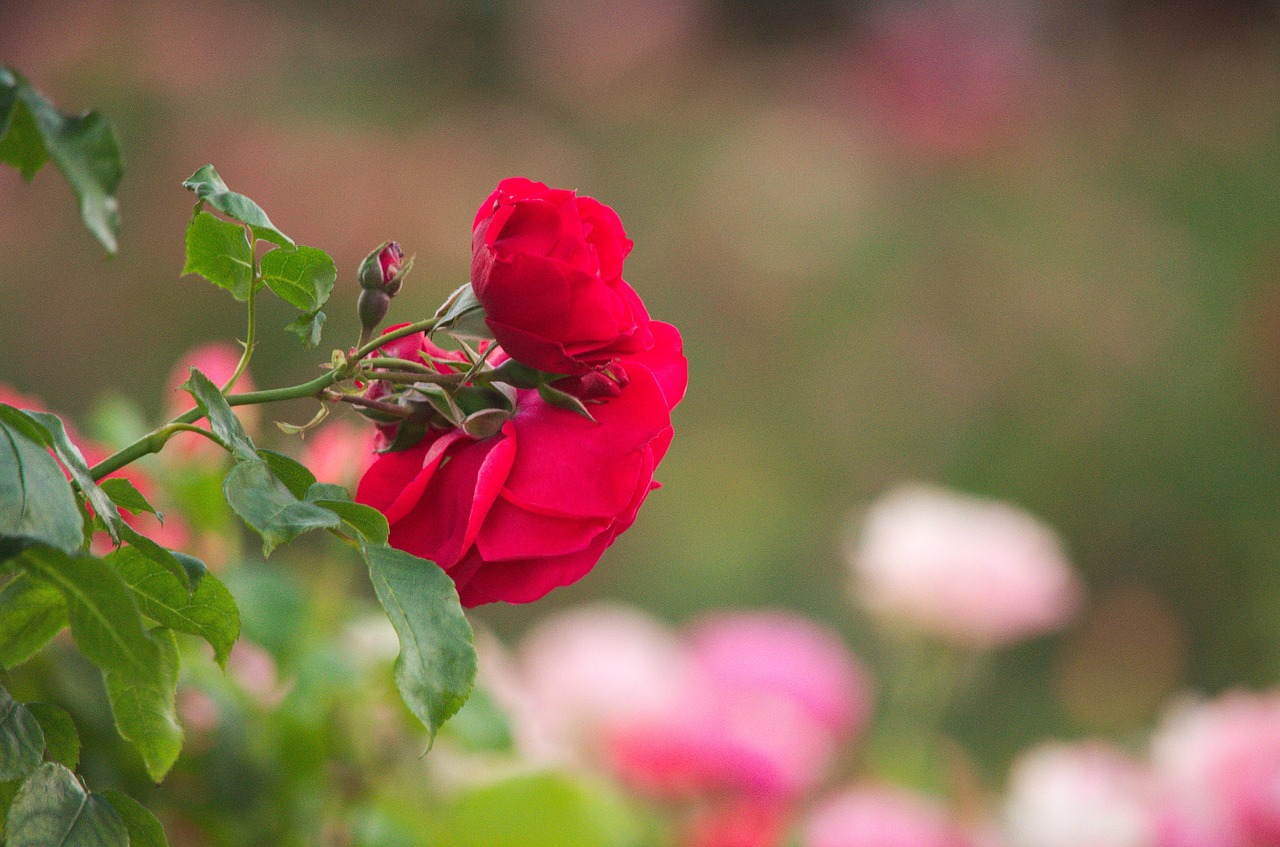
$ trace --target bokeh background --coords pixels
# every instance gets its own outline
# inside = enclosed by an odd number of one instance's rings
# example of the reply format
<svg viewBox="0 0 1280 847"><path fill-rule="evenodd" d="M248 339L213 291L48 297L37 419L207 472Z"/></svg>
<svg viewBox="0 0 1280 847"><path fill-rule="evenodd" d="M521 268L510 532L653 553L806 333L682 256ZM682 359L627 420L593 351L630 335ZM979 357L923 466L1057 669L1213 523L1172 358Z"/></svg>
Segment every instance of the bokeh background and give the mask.
<svg viewBox="0 0 1280 847"><path fill-rule="evenodd" d="M681 328L692 368L689 395L675 415L677 438L658 475L664 485L591 576L533 606L482 608L476 619L508 638L554 610L600 598L625 600L676 623L720 607L784 607L836 626L856 649L873 650L847 584L845 541L862 508L897 482L922 481L1015 502L1057 528L1088 585L1089 604L1071 629L1002 652L977 694L953 703L945 725L992 774L1034 738L1141 731L1173 691L1271 685L1280 679L1280 61L1274 3L1207 2L622 0L607 5L556 0L237 2L232 0L0 1L0 62L17 67L67 111L95 107L116 123L126 158L120 256L108 261L77 221L71 193L52 167L27 186L12 169L0 169L0 379L88 426L95 406L124 394L158 417L171 364L194 343L243 335L241 307L197 278L179 278L191 198L179 183L208 161L298 241L330 251L341 270L321 351L304 351L282 330L289 307L266 303L252 375L261 387L297 383L357 335L354 270L365 252L393 237L418 259L392 319L423 317L467 277L472 214L500 178L519 174L594 196L616 208L636 244L625 273L656 316ZM302 404L267 414L302 423L314 411Z"/></svg>

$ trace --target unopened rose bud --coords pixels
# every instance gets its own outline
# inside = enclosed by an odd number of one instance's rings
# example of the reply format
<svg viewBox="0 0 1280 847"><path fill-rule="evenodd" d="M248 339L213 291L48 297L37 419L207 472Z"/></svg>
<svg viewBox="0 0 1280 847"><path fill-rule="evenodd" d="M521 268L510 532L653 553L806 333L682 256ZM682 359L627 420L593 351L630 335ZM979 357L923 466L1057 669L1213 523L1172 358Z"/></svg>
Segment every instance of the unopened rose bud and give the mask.
<svg viewBox="0 0 1280 847"><path fill-rule="evenodd" d="M370 334L381 322L385 317L389 309L391 296L380 289L364 288L360 293L357 304L360 321L365 334Z"/></svg>
<svg viewBox="0 0 1280 847"><path fill-rule="evenodd" d="M398 293L404 276L409 268L404 265L404 252L395 241L385 243L363 260L359 269L358 276L361 287L366 290L381 290L392 298Z"/></svg>

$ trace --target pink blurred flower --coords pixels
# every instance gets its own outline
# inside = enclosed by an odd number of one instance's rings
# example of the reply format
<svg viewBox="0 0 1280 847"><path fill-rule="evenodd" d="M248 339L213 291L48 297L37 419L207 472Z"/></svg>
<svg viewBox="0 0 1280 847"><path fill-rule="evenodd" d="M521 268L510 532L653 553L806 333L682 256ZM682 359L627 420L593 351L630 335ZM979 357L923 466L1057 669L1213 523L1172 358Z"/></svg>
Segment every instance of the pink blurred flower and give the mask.
<svg viewBox="0 0 1280 847"><path fill-rule="evenodd" d="M226 667L228 675L232 678L249 698L265 709L272 709L280 704L292 688L292 681L284 682L279 678L278 668L272 656L263 648L242 638L235 642L228 658Z"/></svg>
<svg viewBox="0 0 1280 847"><path fill-rule="evenodd" d="M190 395L180 387L189 379L190 368L195 367L220 387L232 376L241 357L241 352L236 346L225 342L210 342L191 349L180 358L171 371L167 385L166 415L171 418L189 410L195 405ZM170 441L161 455L176 457L186 461L208 462L220 459L223 451L212 442L196 433L178 432ZM258 428L260 414L257 406L243 406L236 410L247 432L252 436ZM246 370L237 383L235 392L240 393L254 390L253 380Z"/></svg>
<svg viewBox="0 0 1280 847"><path fill-rule="evenodd" d="M802 618L776 613L720 615L696 627L691 638L689 679L674 707L659 715L618 726L610 736L608 754L616 773L632 784L665 797L726 791L773 798L795 797L813 786L826 774L840 744L863 727L869 714L870 688L868 677L835 635Z"/></svg>
<svg viewBox="0 0 1280 847"><path fill-rule="evenodd" d="M951 818L942 806L926 798L906 791L884 787L858 787L828 799L815 810L804 827L800 844L804 847L973 847L974 843Z"/></svg>
<svg viewBox="0 0 1280 847"><path fill-rule="evenodd" d="M1153 763L1161 794L1160 846L1165 847L1269 847L1280 843L1280 690L1257 694L1236 690L1208 703L1183 703L1169 713L1152 742Z"/></svg>
<svg viewBox="0 0 1280 847"><path fill-rule="evenodd" d="M336 484L349 488L354 487L360 477L373 461L377 430L374 425L365 421L334 420L325 424L307 436L302 461L320 482Z"/></svg>
<svg viewBox="0 0 1280 847"><path fill-rule="evenodd" d="M996 647L1063 627L1080 607L1083 590L1055 534L1038 520L1013 506L929 487L909 486L890 492L872 506L849 553L858 599L880 620L931 634L965 646L980 648Z"/></svg>
<svg viewBox="0 0 1280 847"><path fill-rule="evenodd" d="M797 616L776 612L718 614L702 621L691 633L691 653L696 668L715 688L729 696L779 696L799 705L811 719L822 725L839 738L861 731L870 716L872 684L869 676L835 634Z"/></svg>
<svg viewBox="0 0 1280 847"><path fill-rule="evenodd" d="M1101 741L1072 744L1048 744L1026 751L1012 767L1005 805L1005 823L1010 847L1155 847L1155 809L1152 779L1147 769L1115 747Z"/></svg>
<svg viewBox="0 0 1280 847"><path fill-rule="evenodd" d="M1029 98L1044 63L1024 27L1001 8L998 17L974 4L886 5L870 22L869 37L860 54L859 82L864 97L889 134L913 151L944 158L959 158L983 153L1025 130Z"/></svg>
<svg viewBox="0 0 1280 847"><path fill-rule="evenodd" d="M664 625L638 611L619 606L599 605L581 608L545 620L524 638L518 654L528 702L515 712L528 716L525 725L532 744L543 751L556 749L563 755L576 750L594 754L601 738L615 727L671 712L688 680L688 663L680 639Z"/></svg>
<svg viewBox="0 0 1280 847"><path fill-rule="evenodd" d="M679 841L682 847L783 847L787 833L788 808L783 804L751 798L734 798L728 801L708 808L695 818L689 829Z"/></svg>

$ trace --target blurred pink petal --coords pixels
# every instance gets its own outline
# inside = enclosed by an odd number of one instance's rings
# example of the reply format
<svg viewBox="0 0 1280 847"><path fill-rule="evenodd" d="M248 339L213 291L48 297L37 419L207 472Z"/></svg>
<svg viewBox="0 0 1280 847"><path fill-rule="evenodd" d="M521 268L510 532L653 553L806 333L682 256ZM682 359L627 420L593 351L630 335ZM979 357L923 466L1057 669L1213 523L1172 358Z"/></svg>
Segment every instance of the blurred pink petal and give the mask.
<svg viewBox="0 0 1280 847"><path fill-rule="evenodd" d="M1209 702L1179 704L1166 717L1152 742L1152 757L1163 805L1160 838L1161 847L1261 847L1280 843L1280 691L1274 690L1259 694L1235 690Z"/></svg>
<svg viewBox="0 0 1280 847"><path fill-rule="evenodd" d="M311 470L319 482L341 485L352 489L373 460L377 428L371 423L360 419L355 421L347 420L334 420L307 434L302 462Z"/></svg>
<svg viewBox="0 0 1280 847"><path fill-rule="evenodd" d="M800 841L801 847L973 847L973 843L952 820L944 808L932 800L903 790L881 787L862 787L846 791L821 803L809 818Z"/></svg>
<svg viewBox="0 0 1280 847"><path fill-rule="evenodd" d="M849 553L858 601L883 622L933 635L969 647L989 649L1063 627L1081 606L1083 589L1053 531L1032 516L1012 506L929 487L911 486L892 491L873 504Z"/></svg>

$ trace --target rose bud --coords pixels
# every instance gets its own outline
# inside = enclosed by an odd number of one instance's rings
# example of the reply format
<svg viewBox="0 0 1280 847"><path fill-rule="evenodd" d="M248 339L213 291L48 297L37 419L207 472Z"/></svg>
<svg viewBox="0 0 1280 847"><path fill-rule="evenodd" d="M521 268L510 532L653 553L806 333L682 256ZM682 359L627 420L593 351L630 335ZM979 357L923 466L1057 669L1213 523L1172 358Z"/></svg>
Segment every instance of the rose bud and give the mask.
<svg viewBox="0 0 1280 847"><path fill-rule="evenodd" d="M363 260L358 271L358 279L362 290L357 304L359 316L363 330L362 341L367 338L385 317L389 309L390 300L399 293L404 278L412 267L412 257L405 261L404 252L397 242L389 241L384 243Z"/></svg>
<svg viewBox="0 0 1280 847"><path fill-rule="evenodd" d="M363 260L358 272L359 282L362 288L368 290L381 290L392 298L398 293L403 276L407 273L409 267L403 267L404 252L397 242L390 241L385 243Z"/></svg>

